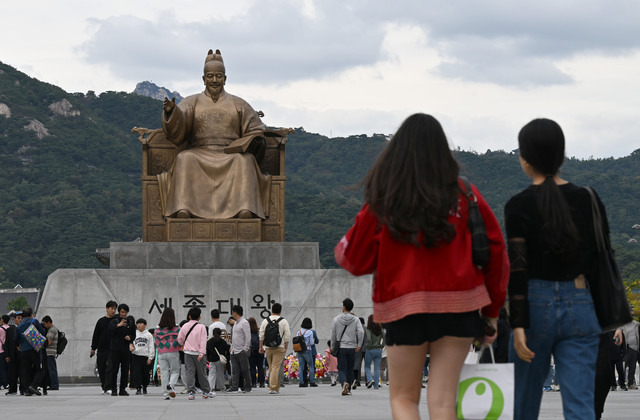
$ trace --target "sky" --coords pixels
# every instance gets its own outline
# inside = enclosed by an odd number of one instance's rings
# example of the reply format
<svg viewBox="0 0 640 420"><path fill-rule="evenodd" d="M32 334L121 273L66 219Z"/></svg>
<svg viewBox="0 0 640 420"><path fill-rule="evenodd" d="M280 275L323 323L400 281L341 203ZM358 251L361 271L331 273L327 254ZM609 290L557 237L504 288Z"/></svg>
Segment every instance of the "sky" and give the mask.
<svg viewBox="0 0 640 420"><path fill-rule="evenodd" d="M0 60L37 79L60 87L68 92L134 91L136 83L147 80L185 96L203 91L202 70L208 49L220 49L226 66L228 92L241 97L266 115L262 121L273 127L303 127L306 131L335 137L364 134L393 134L406 117L419 111L433 115L442 123L452 148L479 152L517 149L517 131L531 119L543 117L557 121L564 129L567 155L582 158L624 157L640 147L640 2L636 0L452 0L242 0L224 1L112 0L100 2L81 0L27 0L0 2Z"/></svg>

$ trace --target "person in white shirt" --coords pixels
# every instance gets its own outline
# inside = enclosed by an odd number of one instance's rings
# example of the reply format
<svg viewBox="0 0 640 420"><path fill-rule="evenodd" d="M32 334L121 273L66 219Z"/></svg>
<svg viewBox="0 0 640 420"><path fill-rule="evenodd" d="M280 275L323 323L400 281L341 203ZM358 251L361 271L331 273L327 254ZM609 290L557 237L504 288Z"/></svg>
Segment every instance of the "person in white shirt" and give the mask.
<svg viewBox="0 0 640 420"><path fill-rule="evenodd" d="M147 321L140 317L136 322L137 329L135 338L130 345L130 349L132 352L132 364L131 368L135 384L137 388L136 395L146 395L150 379L149 371L155 357L155 352L154 339L151 333L146 330Z"/></svg>
<svg viewBox="0 0 640 420"><path fill-rule="evenodd" d="M212 324L209 325L208 330L208 338L211 339L213 335L213 331L215 328L219 328L223 334L223 338L227 339L226 338L226 327L225 323L221 322L219 318L220 318L220 313L218 309L214 309L210 312L211 316Z"/></svg>

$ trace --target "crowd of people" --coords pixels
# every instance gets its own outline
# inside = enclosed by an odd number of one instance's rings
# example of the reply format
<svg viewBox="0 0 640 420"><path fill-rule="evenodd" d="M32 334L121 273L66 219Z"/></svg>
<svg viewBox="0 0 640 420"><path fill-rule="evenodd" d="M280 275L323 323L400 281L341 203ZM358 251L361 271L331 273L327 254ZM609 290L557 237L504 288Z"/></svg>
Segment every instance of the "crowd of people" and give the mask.
<svg viewBox="0 0 640 420"><path fill-rule="evenodd" d="M9 396L18 395L33 396L48 395L48 391L59 391L59 382L56 359L61 351L58 345L59 331L54 325L51 317L47 315L40 320L35 318L33 308L27 307L20 311L14 311L10 314L3 314L0 320L0 388L6 390L5 395ZM29 337L34 337L35 341L31 341Z"/></svg>
<svg viewBox="0 0 640 420"><path fill-rule="evenodd" d="M146 395L150 379L155 373L149 369L157 365L163 397L168 400L177 396L176 386L180 381L184 386L183 392L191 401L200 393L204 399L216 397L216 392L249 393L255 388L269 388L268 394L278 394L284 385L284 359L290 347L299 363L298 374L299 387L317 387L315 364L319 339L311 319L307 317L302 320L299 330L292 334L289 322L281 315L282 307L278 302L272 305L271 315L261 321L260 326L253 316L245 320L243 306L233 305L232 314L226 324L220 320L220 312L216 309L211 311L211 324L207 326L203 323L201 309L197 307L189 309L186 320L178 323L173 308L165 308L156 327L150 330L146 330L147 322L141 318L136 321L129 314L129 305L108 301L105 307L107 314L96 322L92 339L90 357L97 356L96 366L103 394L115 396L129 396L127 389L136 389L136 395ZM374 322L371 314L365 330L364 319L352 315L353 303L348 297L343 303L343 312L334 319L331 333L333 342L340 341L340 354L332 354L330 340L324 353L327 373L334 387L340 379L343 395L350 395L350 388L355 388L361 383L360 368L364 361L366 387L378 389L380 382L380 368L384 344L382 325ZM296 351L292 344L297 335L305 345ZM336 338L336 328L342 321L345 329ZM358 355L361 361L355 363Z"/></svg>
<svg viewBox="0 0 640 420"><path fill-rule="evenodd" d="M365 201L352 226L335 248L336 261L353 275L373 274L373 313L366 321L353 313L354 301L344 298L341 312L332 320L330 340L324 353L329 377L345 397L360 385L363 360L366 388L379 388L382 359L386 364L393 418L417 420L424 368L429 360L427 400L430 419L455 419L458 382L462 366L475 340L501 349L501 361L514 362L514 419L521 420L538 418L543 391L552 372L561 390L564 418L584 420L600 418L608 391L635 389L635 365L638 361L638 322L602 335L588 285L595 280L593 263L598 252L592 215L592 203L600 209L604 234L609 235L604 205L594 192L563 179L559 172L565 158L564 132L556 122L540 117L523 126L518 137L519 163L532 184L508 200L504 210L504 234L489 204L474 185L462 178L441 124L431 115L415 114L404 121L363 181ZM174 310L166 307L156 329L147 332L145 319L130 317L128 305L107 302L105 316L96 323L89 356L96 356L103 393L127 396L127 385L146 395L150 369L158 352L163 395L167 400L175 397L178 378L182 378L189 399L214 397L217 391L247 393L268 383L269 394L278 394L282 386L282 364L290 344L299 362L298 387L318 387L314 373L318 339L311 318L304 318L299 329L289 325L278 302L272 306L272 313L259 324L255 318L245 319L242 305L233 305L229 332L216 310L211 311L212 324L207 328L201 321L201 309L192 307L183 322L177 324ZM40 395L39 386L46 390L43 367L50 353L35 351L21 335L31 324L43 335L53 328L50 318L39 323L28 308L15 317L15 332L2 326L19 351L8 350L14 378L19 358L21 393ZM482 222L486 243L478 242L478 212ZM51 389L57 389L57 380L49 375ZM16 393L15 384L10 384L9 394ZM623 360L629 371L626 381ZM508 314L504 304L509 295Z"/></svg>

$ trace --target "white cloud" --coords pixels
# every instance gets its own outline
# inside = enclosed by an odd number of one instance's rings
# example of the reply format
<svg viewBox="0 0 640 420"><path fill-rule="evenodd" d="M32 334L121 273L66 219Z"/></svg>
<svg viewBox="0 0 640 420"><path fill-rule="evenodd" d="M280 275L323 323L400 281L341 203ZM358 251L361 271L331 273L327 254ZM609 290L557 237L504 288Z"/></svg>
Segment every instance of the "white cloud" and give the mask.
<svg viewBox="0 0 640 420"><path fill-rule="evenodd" d="M529 120L542 116L557 120L565 128L569 156L623 156L638 148L640 98L634 92L640 91L640 3L627 0L581 0L524 2L500 0L448 2L397 0L392 3L380 0L241 0L221 2L151 0L102 2L33 0L28 3L0 2L0 14L5 18L0 33L3 44L1 60L32 76L71 91L132 91L136 83L146 79L186 95L202 91L201 70L208 48L222 50L229 78L227 88L266 113L265 123L276 126L302 126L309 131L336 136L393 132L409 113L428 112L440 119L454 146L480 151L515 148L517 132Z"/></svg>

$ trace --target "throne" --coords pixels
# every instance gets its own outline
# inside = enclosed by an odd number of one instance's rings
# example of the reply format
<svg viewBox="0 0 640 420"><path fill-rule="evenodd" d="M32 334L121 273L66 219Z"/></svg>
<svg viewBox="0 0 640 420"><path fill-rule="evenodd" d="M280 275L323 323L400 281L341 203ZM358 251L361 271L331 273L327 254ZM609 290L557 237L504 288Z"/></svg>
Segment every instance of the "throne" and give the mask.
<svg viewBox="0 0 640 420"><path fill-rule="evenodd" d="M153 130L134 127L131 132L137 133L142 144L142 206L143 242L213 242L217 241L232 242L236 241L249 242L258 242L262 241L283 242L285 237L285 146L288 134L294 133L291 128L264 131L263 135L266 141L265 155L259 165L262 172L272 175L269 216L264 220L258 218L250 219L237 219L167 218L163 216L157 175L171 168L177 154L183 150L186 146L177 146L166 139L162 129Z"/></svg>

